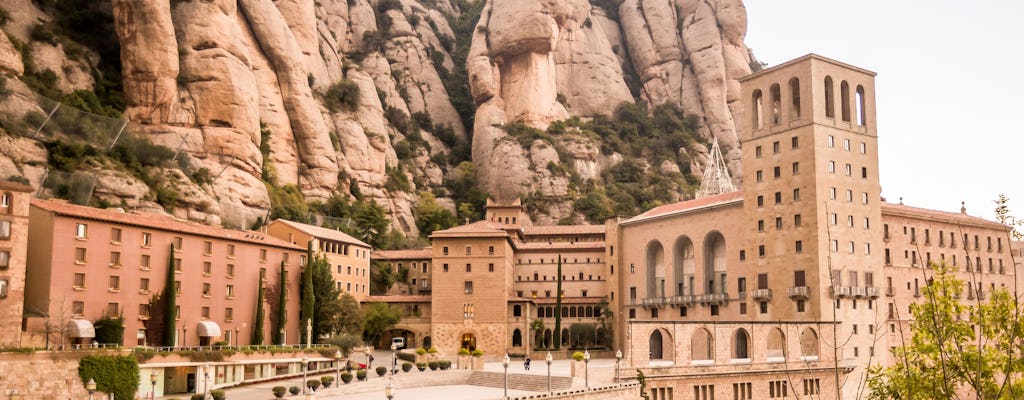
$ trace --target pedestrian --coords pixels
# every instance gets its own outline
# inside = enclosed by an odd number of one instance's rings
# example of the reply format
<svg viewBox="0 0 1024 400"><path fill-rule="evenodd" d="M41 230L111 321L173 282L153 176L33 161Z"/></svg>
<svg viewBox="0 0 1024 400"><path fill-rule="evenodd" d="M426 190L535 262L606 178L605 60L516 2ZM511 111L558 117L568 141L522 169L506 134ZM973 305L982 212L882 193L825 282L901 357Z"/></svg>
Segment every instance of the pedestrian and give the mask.
<svg viewBox="0 0 1024 400"><path fill-rule="evenodd" d="M525 370L529 370L530 368L531 359L528 357L526 357L524 363L524 368Z"/></svg>

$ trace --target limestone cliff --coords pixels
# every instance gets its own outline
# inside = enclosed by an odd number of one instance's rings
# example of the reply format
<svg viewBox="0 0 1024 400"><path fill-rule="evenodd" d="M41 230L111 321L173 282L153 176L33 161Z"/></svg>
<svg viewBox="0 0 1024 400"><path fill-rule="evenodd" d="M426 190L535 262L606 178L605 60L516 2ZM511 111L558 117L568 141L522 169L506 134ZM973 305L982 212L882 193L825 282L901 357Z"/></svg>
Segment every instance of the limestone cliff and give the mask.
<svg viewBox="0 0 1024 400"><path fill-rule="evenodd" d="M395 228L416 235L414 210L420 191L433 191L441 204L452 210L466 197L446 181L468 171L454 166L471 158L481 190L503 201L521 195L533 199L531 210L544 223L578 215L577 202L611 168L633 158L646 174L697 174L705 153L702 140L672 147L668 157L610 145L588 118L612 113L621 103L671 104L697 119L685 123L705 137L718 137L738 174L738 150L733 115L738 111L736 78L749 72L750 56L742 41L746 29L745 11L740 0L598 0L521 0L172 0L53 1L0 0L0 72L9 77L0 88L1 129L15 136L0 141L0 176L22 176L38 187L53 156L52 137L68 138L51 123L78 106L74 121L88 120L94 135L79 142L102 148L137 137L171 148L179 162L142 173L126 171L116 162L98 160L76 165L74 172L95 176L91 201L169 212L188 219L245 227L268 214L275 188L295 185L309 201L356 195L385 207ZM513 136L508 127L521 126L555 133L535 141ZM55 105L37 94L69 103L54 114ZM686 196L681 177L673 197Z"/></svg>

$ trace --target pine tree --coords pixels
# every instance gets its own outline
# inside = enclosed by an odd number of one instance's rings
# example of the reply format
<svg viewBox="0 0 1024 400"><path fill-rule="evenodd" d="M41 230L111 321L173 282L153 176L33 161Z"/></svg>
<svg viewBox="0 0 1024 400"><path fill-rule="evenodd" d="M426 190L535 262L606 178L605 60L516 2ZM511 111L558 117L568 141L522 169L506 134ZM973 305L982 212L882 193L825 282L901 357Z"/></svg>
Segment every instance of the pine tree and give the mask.
<svg viewBox="0 0 1024 400"><path fill-rule="evenodd" d="M561 329L562 307L562 259L561 254L558 254L557 271L556 301L555 314L555 324L553 336L554 346L555 350L560 349L561 341Z"/></svg>
<svg viewBox="0 0 1024 400"><path fill-rule="evenodd" d="M169 254L166 274L165 287L162 295L164 307L164 327L163 346L174 346L176 341L177 326L176 322L177 316L175 272L175 249L173 244L171 244Z"/></svg>
<svg viewBox="0 0 1024 400"><path fill-rule="evenodd" d="M264 279L264 273L261 269L257 287L257 295L256 314L254 319L251 344L256 345L262 345L264 341L264 291L263 285Z"/></svg>
<svg viewBox="0 0 1024 400"><path fill-rule="evenodd" d="M300 333L301 331L300 343L305 341L307 336L307 321L313 319L314 312L315 298L313 287L313 272L314 260L313 243L311 240L308 244L305 270L303 272L302 297L302 306L300 316Z"/></svg>

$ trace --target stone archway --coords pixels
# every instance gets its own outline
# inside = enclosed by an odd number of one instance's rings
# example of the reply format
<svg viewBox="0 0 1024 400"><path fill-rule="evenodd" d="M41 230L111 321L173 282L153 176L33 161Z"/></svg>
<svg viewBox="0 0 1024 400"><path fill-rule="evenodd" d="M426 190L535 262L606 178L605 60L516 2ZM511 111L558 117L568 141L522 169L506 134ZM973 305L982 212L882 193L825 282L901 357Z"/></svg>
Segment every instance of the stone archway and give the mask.
<svg viewBox="0 0 1024 400"><path fill-rule="evenodd" d="M651 335L649 339L649 356L651 360L659 360L663 358L663 338L661 333L659 330L655 330Z"/></svg>
<svg viewBox="0 0 1024 400"><path fill-rule="evenodd" d="M470 351L475 350L477 345L477 340L476 335L470 332L464 332L460 337L460 348L464 348Z"/></svg>

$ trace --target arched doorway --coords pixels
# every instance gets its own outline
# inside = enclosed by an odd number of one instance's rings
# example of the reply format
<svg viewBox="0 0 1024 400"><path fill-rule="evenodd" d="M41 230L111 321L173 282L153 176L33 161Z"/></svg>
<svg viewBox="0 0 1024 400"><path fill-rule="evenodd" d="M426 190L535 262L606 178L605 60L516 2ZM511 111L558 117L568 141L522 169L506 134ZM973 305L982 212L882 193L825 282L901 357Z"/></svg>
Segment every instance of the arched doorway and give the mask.
<svg viewBox="0 0 1024 400"><path fill-rule="evenodd" d="M461 337L460 344L460 348L464 348L470 351L476 350L476 338L474 334L470 333L464 333Z"/></svg>
<svg viewBox="0 0 1024 400"><path fill-rule="evenodd" d="M746 330L741 328L736 331L733 338L733 359L749 359L749 336Z"/></svg>
<svg viewBox="0 0 1024 400"><path fill-rule="evenodd" d="M415 333L409 330L398 328L385 331L381 338L380 348L385 349L389 349L393 338L397 338L399 337L404 338L405 344L405 348L417 348L416 336Z"/></svg>
<svg viewBox="0 0 1024 400"><path fill-rule="evenodd" d="M428 349L432 346L431 336L425 336L423 339L423 348Z"/></svg>
<svg viewBox="0 0 1024 400"><path fill-rule="evenodd" d="M512 340L512 346L515 347L520 347L523 345L522 342L523 341L522 334L521 330L517 328L513 331Z"/></svg>
<svg viewBox="0 0 1024 400"><path fill-rule="evenodd" d="M552 333L551 329L545 329L543 336L543 347L546 348L551 348L552 346Z"/></svg>
<svg viewBox="0 0 1024 400"><path fill-rule="evenodd" d="M649 355L651 360L659 360L663 358L663 338L661 332L656 329L651 335L649 339Z"/></svg>
<svg viewBox="0 0 1024 400"><path fill-rule="evenodd" d="M648 243L646 253L646 266L645 270L646 278L646 288L647 286L646 296L650 298L660 297L664 297L665 291L665 279L664 248L658 240L654 240Z"/></svg>

